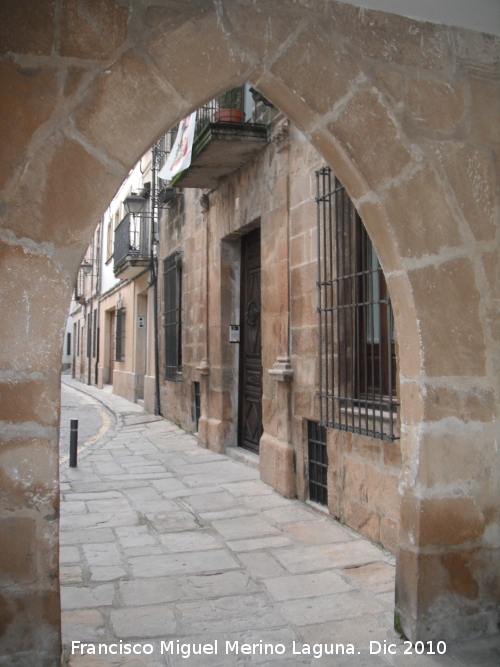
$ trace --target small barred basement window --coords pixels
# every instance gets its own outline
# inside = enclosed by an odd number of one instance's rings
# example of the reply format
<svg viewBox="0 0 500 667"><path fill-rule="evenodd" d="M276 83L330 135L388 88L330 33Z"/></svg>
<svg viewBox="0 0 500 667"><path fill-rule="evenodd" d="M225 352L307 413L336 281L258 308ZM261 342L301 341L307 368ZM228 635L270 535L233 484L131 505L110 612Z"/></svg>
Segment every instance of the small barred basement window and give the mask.
<svg viewBox="0 0 500 667"><path fill-rule="evenodd" d="M328 506L328 497L327 480L328 462L326 438L326 428L318 423L312 421L308 421L308 452L309 474L309 499L322 505Z"/></svg>
<svg viewBox="0 0 500 667"><path fill-rule="evenodd" d="M195 433L199 432L198 431L199 420L201 415L201 401L200 382L194 382L194 423Z"/></svg>

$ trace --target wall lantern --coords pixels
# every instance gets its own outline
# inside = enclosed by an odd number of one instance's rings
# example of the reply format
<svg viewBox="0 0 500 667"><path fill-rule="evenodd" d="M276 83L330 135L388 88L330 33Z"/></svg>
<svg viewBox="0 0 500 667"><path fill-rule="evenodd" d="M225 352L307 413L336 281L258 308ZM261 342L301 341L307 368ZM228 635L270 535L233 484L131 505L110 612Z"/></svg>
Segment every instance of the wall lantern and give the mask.
<svg viewBox="0 0 500 667"><path fill-rule="evenodd" d="M139 213L142 209L147 199L133 192L123 200L123 204L127 212L134 215Z"/></svg>
<svg viewBox="0 0 500 667"><path fill-rule="evenodd" d="M89 276L92 271L93 266L92 263L86 261L82 263L80 267L84 274L84 275Z"/></svg>

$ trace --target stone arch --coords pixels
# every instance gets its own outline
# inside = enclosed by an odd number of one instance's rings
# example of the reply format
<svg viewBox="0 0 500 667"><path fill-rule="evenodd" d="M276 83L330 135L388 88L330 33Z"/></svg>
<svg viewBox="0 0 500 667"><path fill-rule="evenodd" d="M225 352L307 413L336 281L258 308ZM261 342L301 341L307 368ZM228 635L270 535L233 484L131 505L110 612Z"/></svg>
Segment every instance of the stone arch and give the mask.
<svg viewBox="0 0 500 667"><path fill-rule="evenodd" d="M0 291L3 309L0 352L1 473L4 477L0 542L13 546L3 552L1 565L7 584L6 652L36 651L54 665L59 648L59 617L57 575L57 442L60 346L64 318L76 272L95 223L132 165L163 131L200 104L229 87L248 80L292 119L340 176L361 213L385 270L394 305L400 356L404 468L400 489L402 502L398 567L398 608L405 631L413 639L491 631L496 623L494 581L499 569L494 536L498 526L498 504L494 500L494 420L499 386L492 369L498 365L494 297L498 292L498 197L493 156L500 140L488 117L489 109L500 107L494 48L486 36L334 3L304 2L270 8L267 2L186 3L177 9L134 1L129 9L113 1L86 3L95 26L91 31L81 10L83 0L72 0L56 10L50 0L37 2L33 26L13 11L6 20L0 69L9 101L1 121L6 137L0 180L2 187L0 241ZM32 620L15 608L26 603Z"/></svg>

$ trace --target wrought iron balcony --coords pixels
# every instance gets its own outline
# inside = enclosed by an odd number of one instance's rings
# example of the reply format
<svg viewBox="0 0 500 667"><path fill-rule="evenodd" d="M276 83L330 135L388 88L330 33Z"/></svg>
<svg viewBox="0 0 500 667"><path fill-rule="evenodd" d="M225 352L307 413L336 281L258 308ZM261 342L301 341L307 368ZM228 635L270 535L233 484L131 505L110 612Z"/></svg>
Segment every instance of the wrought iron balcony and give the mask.
<svg viewBox="0 0 500 667"><path fill-rule="evenodd" d="M85 303L85 276L83 270L79 269L77 276L75 287L74 296L74 300L78 303L82 304Z"/></svg>
<svg viewBox="0 0 500 667"><path fill-rule="evenodd" d="M232 89L219 96L197 110L196 123L190 167L176 175L171 182L171 186L203 188L213 188L218 186L221 179L236 171L255 156L269 140L265 115L256 115L256 107L246 86L241 86Z"/></svg>
<svg viewBox="0 0 500 667"><path fill-rule="evenodd" d="M113 255L115 276L124 279L133 278L137 276L149 266L150 258L150 225L151 213L147 212L143 212L136 214L128 214L124 217L115 230L114 235L114 251Z"/></svg>

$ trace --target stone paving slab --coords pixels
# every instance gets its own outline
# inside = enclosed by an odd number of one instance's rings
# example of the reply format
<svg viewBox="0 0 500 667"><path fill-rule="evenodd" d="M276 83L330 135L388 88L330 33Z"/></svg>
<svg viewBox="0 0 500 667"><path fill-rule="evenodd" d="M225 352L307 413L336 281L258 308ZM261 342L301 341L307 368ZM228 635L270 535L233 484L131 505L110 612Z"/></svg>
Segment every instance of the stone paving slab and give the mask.
<svg viewBox="0 0 500 667"><path fill-rule="evenodd" d="M232 459L198 447L196 439L166 420L151 419L142 409L113 394L66 379L73 391L69 405L78 407L78 389L84 389L86 411L93 400L111 415L110 428L86 448L75 470L61 463L61 589L63 636L68 667L244 667L249 666L416 667L497 667L500 663L499 637L449 645L446 655L403 655L404 645L393 630L394 556L306 504L282 498L259 479L258 471ZM71 640L103 644L135 642L154 651L148 655L68 655ZM218 641L218 654L189 655L161 653L162 642L191 646ZM369 653L370 641L395 643L398 655ZM325 654L335 644L355 646L356 655ZM225 650L226 643L255 646L252 654ZM285 647L283 653L259 653L259 646Z"/></svg>

